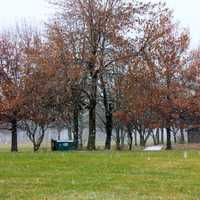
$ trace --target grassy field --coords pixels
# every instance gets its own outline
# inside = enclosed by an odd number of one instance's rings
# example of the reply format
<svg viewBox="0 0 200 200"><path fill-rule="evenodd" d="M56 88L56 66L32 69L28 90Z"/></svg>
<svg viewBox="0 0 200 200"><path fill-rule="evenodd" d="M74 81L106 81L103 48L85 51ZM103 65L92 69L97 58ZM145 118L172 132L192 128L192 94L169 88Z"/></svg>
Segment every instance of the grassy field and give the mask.
<svg viewBox="0 0 200 200"><path fill-rule="evenodd" d="M148 200L196 200L200 199L200 153L197 151L189 151L187 160L183 157L184 151L178 151L166 152L165 151L152 153L146 152L79 152L63 153L41 152L37 153L25 152L18 153L0 152L0 200L80 200Z"/></svg>

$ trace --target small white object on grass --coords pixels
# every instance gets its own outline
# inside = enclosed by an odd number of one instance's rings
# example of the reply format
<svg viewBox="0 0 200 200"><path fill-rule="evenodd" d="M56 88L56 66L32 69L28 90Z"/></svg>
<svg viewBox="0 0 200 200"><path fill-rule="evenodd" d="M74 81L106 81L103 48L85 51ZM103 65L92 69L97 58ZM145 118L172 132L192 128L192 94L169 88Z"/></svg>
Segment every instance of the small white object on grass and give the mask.
<svg viewBox="0 0 200 200"><path fill-rule="evenodd" d="M72 181L72 185L75 185L75 181L73 179Z"/></svg>
<svg viewBox="0 0 200 200"><path fill-rule="evenodd" d="M184 151L184 159L187 159L188 158L188 154L187 151Z"/></svg>
<svg viewBox="0 0 200 200"><path fill-rule="evenodd" d="M93 193L89 194L89 200L93 200L97 198L97 196L95 192L91 192Z"/></svg>
<svg viewBox="0 0 200 200"><path fill-rule="evenodd" d="M155 146L150 146L145 148L144 151L161 151L163 148L163 146L159 145Z"/></svg>

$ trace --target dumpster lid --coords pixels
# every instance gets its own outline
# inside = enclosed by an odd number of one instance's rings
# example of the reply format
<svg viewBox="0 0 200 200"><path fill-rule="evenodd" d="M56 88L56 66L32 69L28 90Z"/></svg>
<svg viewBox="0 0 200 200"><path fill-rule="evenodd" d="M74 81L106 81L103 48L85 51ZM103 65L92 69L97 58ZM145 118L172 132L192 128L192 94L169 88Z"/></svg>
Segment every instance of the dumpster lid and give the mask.
<svg viewBox="0 0 200 200"><path fill-rule="evenodd" d="M55 142L64 143L73 143L75 141L71 140L67 140L69 141L63 140L58 140Z"/></svg>

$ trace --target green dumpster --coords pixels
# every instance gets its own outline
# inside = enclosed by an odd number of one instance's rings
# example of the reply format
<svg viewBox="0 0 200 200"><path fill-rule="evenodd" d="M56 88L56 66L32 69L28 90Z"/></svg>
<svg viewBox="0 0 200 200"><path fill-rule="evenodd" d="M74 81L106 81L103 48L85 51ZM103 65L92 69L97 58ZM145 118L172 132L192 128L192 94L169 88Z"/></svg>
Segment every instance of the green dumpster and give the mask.
<svg viewBox="0 0 200 200"><path fill-rule="evenodd" d="M51 147L52 151L67 151L76 150L76 147L75 142L71 141L66 141L68 142L62 141L51 140Z"/></svg>

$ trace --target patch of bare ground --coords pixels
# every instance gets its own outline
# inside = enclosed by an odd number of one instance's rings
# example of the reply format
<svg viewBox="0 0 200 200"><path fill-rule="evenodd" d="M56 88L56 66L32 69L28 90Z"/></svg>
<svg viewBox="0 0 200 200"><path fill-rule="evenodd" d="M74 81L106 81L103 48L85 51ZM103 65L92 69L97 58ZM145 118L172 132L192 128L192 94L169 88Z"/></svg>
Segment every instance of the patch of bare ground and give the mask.
<svg viewBox="0 0 200 200"><path fill-rule="evenodd" d="M196 143L194 144L176 144L174 147L174 149L181 150L187 149L188 150L200 150L200 143Z"/></svg>

